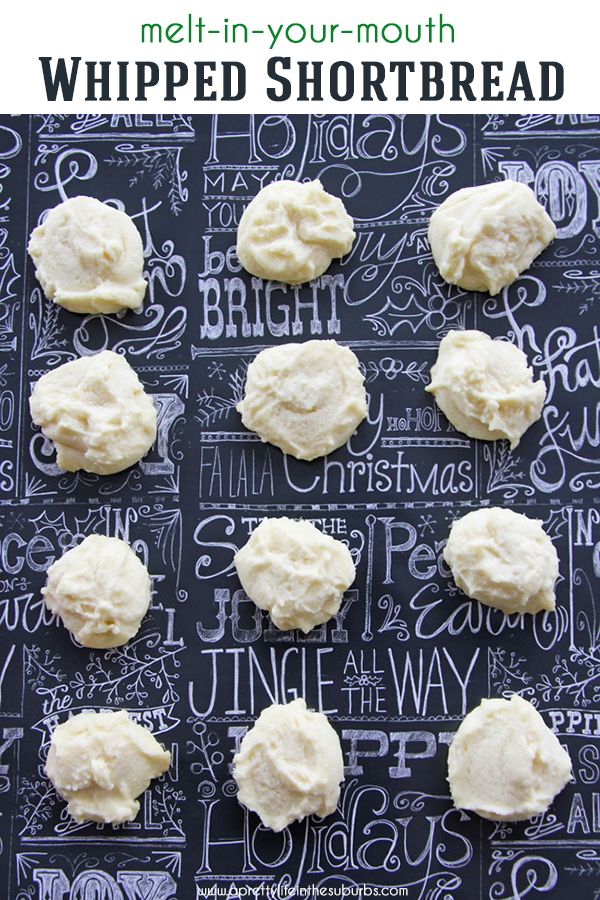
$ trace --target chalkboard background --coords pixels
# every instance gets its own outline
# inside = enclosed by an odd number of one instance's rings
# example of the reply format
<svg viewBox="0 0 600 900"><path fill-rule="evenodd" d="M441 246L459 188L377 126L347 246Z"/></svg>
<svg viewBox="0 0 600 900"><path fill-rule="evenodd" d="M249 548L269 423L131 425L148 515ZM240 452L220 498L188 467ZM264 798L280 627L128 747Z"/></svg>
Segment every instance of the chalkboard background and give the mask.
<svg viewBox="0 0 600 900"><path fill-rule="evenodd" d="M215 884L235 897L242 886L407 886L410 898L599 897L600 893L600 618L595 602L600 574L600 342L597 327L600 292L600 117L242 116L85 116L4 117L0 126L0 627L0 856L8 898L147 900L199 897ZM571 753L575 777L548 812L525 824L490 823L452 809L445 777L448 744L463 715L484 696L504 696L516 691L534 703ZM265 345L332 337L355 350L366 375L370 416L345 448L312 463L293 461L244 430L236 410L249 361ZM58 471L52 448L30 421L27 399L37 378L57 365L106 347L125 354L156 402L160 418L157 445L139 465L111 478ZM143 233L149 287L142 311L114 317L73 315L44 300L25 251L28 234L51 206L81 193L124 207ZM327 713L341 738L347 769L339 810L324 821L312 818L275 836L236 803L231 754L263 706L300 696ZM525 275L496 298L466 294L440 281L426 242L427 218L448 194L461 187L505 178L531 183L558 226L558 238ZM75 824L42 772L51 730L74 712L126 707L173 751L173 767L145 795L137 821L117 828ZM261 515L303 516L348 544L359 572L336 620L306 635L277 632L243 595L231 561ZM549 390L543 416L512 454L505 443L477 443L452 430L424 390L440 338L452 328L475 328L508 337L524 351ZM543 520L561 559L556 613L522 618L488 610L457 592L441 553L452 519L481 504L507 505ZM320 178L328 190L343 197L359 234L351 253L313 284L296 288L262 282L241 271L232 251L239 214L261 186L280 178ZM102 653L81 649L44 609L40 593L48 564L84 536L95 532L124 537L147 563L155 585L152 606L138 636L123 648Z"/></svg>

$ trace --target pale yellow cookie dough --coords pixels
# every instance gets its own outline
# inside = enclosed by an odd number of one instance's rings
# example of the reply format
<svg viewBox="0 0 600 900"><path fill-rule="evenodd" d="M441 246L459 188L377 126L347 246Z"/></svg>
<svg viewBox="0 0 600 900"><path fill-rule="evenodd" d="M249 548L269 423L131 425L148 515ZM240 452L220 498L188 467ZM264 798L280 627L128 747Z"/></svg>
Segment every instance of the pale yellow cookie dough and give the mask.
<svg viewBox="0 0 600 900"><path fill-rule="evenodd" d="M93 648L108 648L122 645L132 638L138 631L151 599L151 581L146 567L126 542L116 538L99 535L90 535L51 565L47 573L47 582L42 591L47 608L62 619L64 624L82 646Z"/></svg>
<svg viewBox="0 0 600 900"><path fill-rule="evenodd" d="M299 284L318 277L326 271L333 259L341 257L350 251L355 237L352 218L348 215L341 200L325 191L319 181L302 182L284 180L271 183L262 189L245 210L238 226L237 243L237 255L244 268L253 275L265 279L276 280L290 284Z"/></svg>
<svg viewBox="0 0 600 900"><path fill-rule="evenodd" d="M137 309L143 301L146 285L143 275L143 249L141 237L133 221L126 213L90 197L79 196L67 200L50 210L43 223L34 229L30 238L28 250L36 266L36 276L47 298L75 313L113 313L125 308Z"/></svg>
<svg viewBox="0 0 600 900"><path fill-rule="evenodd" d="M296 521L285 517L264 519L253 532L249 540L235 555L235 566L244 591L260 608L268 611L275 626L281 629L300 629L305 633L335 616L340 607L344 591L353 583L356 574L351 555L345 544L323 533L308 521Z"/></svg>
<svg viewBox="0 0 600 900"><path fill-rule="evenodd" d="M470 597L508 613L535 613L542 610L555 610L554 586L559 574L557 552L551 539L543 530L541 521L505 508L492 507L475 510L454 521L443 554L458 587Z"/></svg>
<svg viewBox="0 0 600 900"><path fill-rule="evenodd" d="M313 814L323 817L335 812L340 794L340 784L343 780L343 759L339 738L324 714L307 710L304 699L298 699L286 705L273 705L263 710L253 727L244 736L239 751L234 758L234 778L238 784L238 801L258 814L265 826L278 833L292 822Z"/></svg>
<svg viewBox="0 0 600 900"><path fill-rule="evenodd" d="M303 343L282 345L261 351L248 367L245 395L237 407L245 427L257 433L263 441L273 444L285 452L299 459L311 460L329 453L344 444L367 414L366 393L357 358L351 350L338 344L333 340L313 340Z"/></svg>
<svg viewBox="0 0 600 900"><path fill-rule="evenodd" d="M464 718L450 746L448 757L448 779L454 804L457 808L470 810L487 819L511 821L524 820L543 813L572 777L570 756L533 706L519 695L513 694L510 699L485 699Z"/></svg>
<svg viewBox="0 0 600 900"><path fill-rule="evenodd" d="M56 446L58 466L67 471L83 470L103 475L119 472L138 462L148 451L156 438L156 411L137 376L124 357L108 350L64 364L44 375L36 384L30 398L30 409L33 420Z"/></svg>
<svg viewBox="0 0 600 900"><path fill-rule="evenodd" d="M484 440L508 439L512 449L517 447L524 432L540 417L547 391L542 381L535 382L525 354L513 344L503 340L493 340L485 333L474 330L449 332L440 343L436 362L431 369L431 382L425 389L434 394L437 404L455 428L471 437Z"/></svg>
<svg viewBox="0 0 600 900"><path fill-rule="evenodd" d="M556 236L556 227L529 186L510 180L462 189L449 196L432 215L429 226L428 237L435 263L446 281L471 291L488 291L493 295L512 283L533 261Z"/></svg>
<svg viewBox="0 0 600 900"><path fill-rule="evenodd" d="M152 779L157 778L169 768L172 754L161 746L148 729L136 724L124 710L119 712L81 713L57 726L53 733L46 763L46 773L58 793L67 801L69 814L78 822L89 821L117 824L133 820L139 811L138 796L147 789Z"/></svg>

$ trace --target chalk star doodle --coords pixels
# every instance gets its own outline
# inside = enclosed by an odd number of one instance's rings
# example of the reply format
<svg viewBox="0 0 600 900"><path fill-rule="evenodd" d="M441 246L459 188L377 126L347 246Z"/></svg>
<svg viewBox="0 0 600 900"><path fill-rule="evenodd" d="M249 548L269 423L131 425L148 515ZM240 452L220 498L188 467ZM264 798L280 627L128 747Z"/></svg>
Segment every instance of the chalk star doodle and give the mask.
<svg viewBox="0 0 600 900"><path fill-rule="evenodd" d="M225 374L225 368L222 363L214 361L209 365L208 374L209 378L217 377L221 382Z"/></svg>
<svg viewBox="0 0 600 900"><path fill-rule="evenodd" d="M419 522L418 526L421 536L423 536L429 532L433 534L434 532L434 528L432 523L434 523L434 517L430 514L421 514L419 518Z"/></svg>
<svg viewBox="0 0 600 900"><path fill-rule="evenodd" d="M213 388L203 390L197 396L198 420L204 427L227 416L231 411L235 409L242 399L246 377L247 364L235 369L230 377L228 383L231 391L230 395L216 394Z"/></svg>

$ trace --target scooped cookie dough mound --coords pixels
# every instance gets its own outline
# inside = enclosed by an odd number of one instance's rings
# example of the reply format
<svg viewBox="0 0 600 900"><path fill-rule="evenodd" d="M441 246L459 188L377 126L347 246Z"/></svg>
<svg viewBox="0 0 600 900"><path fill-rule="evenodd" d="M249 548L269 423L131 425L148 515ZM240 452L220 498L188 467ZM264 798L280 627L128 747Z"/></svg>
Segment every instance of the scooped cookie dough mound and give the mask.
<svg viewBox="0 0 600 900"><path fill-rule="evenodd" d="M117 538L91 534L80 544L68 551L48 569L46 586L42 590L45 602L50 611L59 616L67 628L81 645L92 648L108 648L122 645L132 638L138 631L151 599L151 582L147 569L127 543Z"/></svg>
<svg viewBox="0 0 600 900"><path fill-rule="evenodd" d="M281 629L300 629L305 633L333 617L339 610L344 592L353 582L356 574L351 555L345 544L321 532L312 523L283 517L263 520L253 532L249 540L235 555L235 566L245 592L261 609L268 610L275 625Z"/></svg>
<svg viewBox="0 0 600 900"><path fill-rule="evenodd" d="M266 349L259 353L249 366L244 397L237 407L245 427L257 433L263 441L273 444L285 452L299 459L311 460L327 454L344 444L365 417L367 409L364 381L357 359L353 352L331 340L314 340L303 343L283 345Z"/></svg>
<svg viewBox="0 0 600 900"><path fill-rule="evenodd" d="M156 414L152 401L145 392L136 374L124 357L108 350L64 364L46 374L37 382L30 398L30 409L33 420L56 446L58 466L67 471L83 470L103 475L119 472L138 462L148 451L156 438Z"/></svg>
<svg viewBox="0 0 600 900"><path fill-rule="evenodd" d="M352 218L348 215L341 200L326 192L319 181L301 182L284 180L271 183L261 190L244 211L238 227L237 254L242 266L253 275L265 279L276 280L290 284L301 284L324 274L333 259L341 257L350 251L355 237Z"/></svg>
<svg viewBox="0 0 600 900"><path fill-rule="evenodd" d="M47 298L75 313L113 313L125 308L137 309L142 303L147 285L143 278L143 249L141 237L131 218L124 212L90 197L79 196L67 200L50 210L44 222L32 231L28 248L36 267L36 276Z"/></svg>
<svg viewBox="0 0 600 900"><path fill-rule="evenodd" d="M543 530L541 521L504 508L483 508L468 513L453 523L443 555L451 570L457 586L469 596L506 613L535 613L542 610L555 610L554 586L559 573L557 553L551 539Z"/></svg>
<svg viewBox="0 0 600 900"><path fill-rule="evenodd" d="M166 771L170 765L172 755L158 743L150 731L132 721L126 711L119 712L81 713L58 726L53 733L46 763L46 772L58 793L67 801L69 814L78 822L89 821L117 824L133 820L139 811L139 803L136 798L147 789L151 781Z"/></svg>
<svg viewBox="0 0 600 900"><path fill-rule="evenodd" d="M543 382L534 382L532 371L523 352L511 343L501 340L492 340L487 334L473 330L449 332L441 341L436 362L431 370L431 382L425 389L434 394L437 404L455 428L471 437L484 440L508 439L512 449L517 447L524 432L540 417L546 394Z"/></svg>
<svg viewBox="0 0 600 900"><path fill-rule="evenodd" d="M526 700L515 694L509 699L485 699L464 718L450 746L448 758L448 779L453 800L457 808L470 810L487 819L511 821L524 820L544 812L571 778L571 761L567 752L533 706Z"/></svg>
<svg viewBox="0 0 600 900"><path fill-rule="evenodd" d="M510 180L500 182L462 189L449 196L432 215L429 226L428 236L435 263L446 281L472 291L487 291L494 295L514 281L556 236L556 227L529 186Z"/></svg>
<svg viewBox="0 0 600 900"><path fill-rule="evenodd" d="M343 775L343 759L339 738L324 714L308 711L304 700L298 699L286 705L273 705L264 710L242 740L239 752L234 758L234 777L238 786L238 798L241 803L258 814L265 826L277 833L294 821L314 813L322 817L334 812L338 803Z"/></svg>

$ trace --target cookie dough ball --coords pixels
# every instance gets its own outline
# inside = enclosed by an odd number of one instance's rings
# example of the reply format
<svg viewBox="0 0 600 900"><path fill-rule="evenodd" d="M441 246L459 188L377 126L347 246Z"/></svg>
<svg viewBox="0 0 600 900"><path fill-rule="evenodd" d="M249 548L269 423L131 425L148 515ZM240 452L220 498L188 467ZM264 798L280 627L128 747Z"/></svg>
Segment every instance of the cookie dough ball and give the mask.
<svg viewBox="0 0 600 900"><path fill-rule="evenodd" d="M53 733L46 763L46 773L58 793L67 801L69 814L78 822L89 821L117 824L134 820L139 810L139 802L135 799L147 789L151 781L165 772L170 766L171 754L161 746L148 729L135 723L124 710L119 712L81 713L57 726Z"/></svg>
<svg viewBox="0 0 600 900"><path fill-rule="evenodd" d="M487 819L511 821L524 820L543 813L572 777L570 756L533 706L519 695L513 694L510 699L485 699L464 718L450 746L448 757L448 779L454 804L457 808L470 810Z"/></svg>
<svg viewBox="0 0 600 900"><path fill-rule="evenodd" d="M525 354L513 344L503 340L492 340L487 334L473 330L449 332L441 341L436 362L431 370L431 382L425 390L434 394L437 404L455 428L471 437L484 440L508 439L512 449L517 447L524 432L540 417L546 394L543 382L535 382Z"/></svg>
<svg viewBox="0 0 600 900"><path fill-rule="evenodd" d="M559 573L557 552L550 538L543 530L541 521L504 508L483 508L468 513L453 523L443 554L458 587L470 597L506 613L535 613L542 610L555 610L554 586Z"/></svg>
<svg viewBox="0 0 600 900"><path fill-rule="evenodd" d="M124 212L90 197L79 196L67 200L50 210L43 223L34 229L31 235L28 250L36 266L36 276L47 298L75 313L114 313L125 308L137 309L142 303L147 285L143 278L143 249L141 237L131 218Z"/></svg>
<svg viewBox="0 0 600 900"><path fill-rule="evenodd" d="M137 376L124 357L108 350L61 365L43 376L36 384L30 398L30 409L33 421L56 446L58 466L67 471L83 470L103 475L119 472L139 461L149 450L156 438L156 411Z"/></svg>
<svg viewBox="0 0 600 900"><path fill-rule="evenodd" d="M137 633L142 619L146 613L151 599L151 582L147 569L127 543L117 538L91 534L80 544L68 551L48 569L46 586L42 590L45 602L50 611L60 617L64 624L82 646L93 648L108 648L123 645Z"/></svg>
<svg viewBox="0 0 600 900"><path fill-rule="evenodd" d="M257 433L263 441L273 444L285 452L299 459L311 460L327 454L344 444L367 414L366 393L357 358L352 351L339 345L333 340L314 340L303 343L282 345L264 350L257 355L248 368L244 397L237 407L245 427Z"/></svg>
<svg viewBox="0 0 600 900"><path fill-rule="evenodd" d="M493 296L515 280L556 236L556 227L529 187L514 181L509 180L460 190L448 197L432 215L429 226L428 237L435 263L446 281L471 291L489 291Z"/></svg>
<svg viewBox="0 0 600 900"><path fill-rule="evenodd" d="M239 751L234 758L234 777L238 786L238 798L241 803L258 814L264 825L277 833L294 821L313 814L323 817L335 812L340 794L340 784L343 780L343 759L339 738L324 714L307 710L304 699L298 699L286 705L273 705L265 709L243 739Z"/></svg>
<svg viewBox="0 0 600 900"><path fill-rule="evenodd" d="M301 182L284 180L271 183L262 189L245 210L238 226L237 243L237 255L243 267L253 275L265 279L276 280L290 284L300 284L316 278L325 272L334 258L341 257L350 251L355 237L352 218L348 215L341 200L327 193L319 181Z"/></svg>
<svg viewBox="0 0 600 900"><path fill-rule="evenodd" d="M247 595L260 608L268 611L274 624L281 629L299 629L306 633L335 616L340 607L344 591L353 583L356 574L351 555L345 544L321 532L312 523L283 517L263 520L253 532L249 540L235 555L235 566L241 583Z"/></svg>

